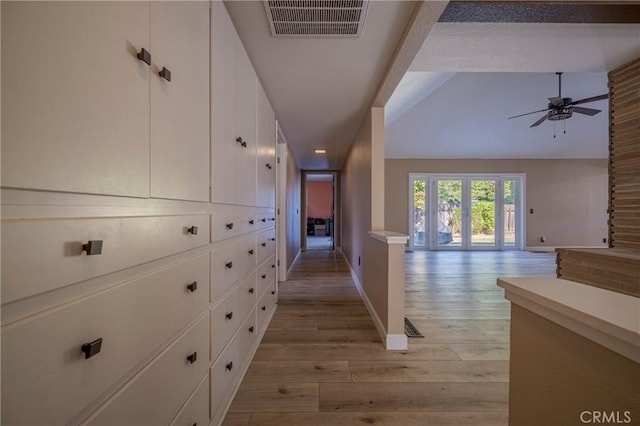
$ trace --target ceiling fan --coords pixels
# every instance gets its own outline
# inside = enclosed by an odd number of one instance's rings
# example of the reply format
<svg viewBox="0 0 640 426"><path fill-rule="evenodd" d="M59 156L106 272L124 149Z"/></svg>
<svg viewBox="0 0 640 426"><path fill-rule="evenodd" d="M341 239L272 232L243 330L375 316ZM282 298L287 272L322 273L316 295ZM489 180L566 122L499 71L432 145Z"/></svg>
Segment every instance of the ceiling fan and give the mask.
<svg viewBox="0 0 640 426"><path fill-rule="evenodd" d="M570 98L563 98L561 92L561 80L562 72L556 72L558 79L559 92L557 97L553 97L549 98L548 108L540 110L518 115L507 118L510 119L516 118L545 111L547 113L529 127L536 127L546 120L554 121L565 120L573 116L573 112L577 113L592 116L602 111L601 110L574 106L576 105L588 103L597 101L607 99L609 95L605 94L574 101Z"/></svg>

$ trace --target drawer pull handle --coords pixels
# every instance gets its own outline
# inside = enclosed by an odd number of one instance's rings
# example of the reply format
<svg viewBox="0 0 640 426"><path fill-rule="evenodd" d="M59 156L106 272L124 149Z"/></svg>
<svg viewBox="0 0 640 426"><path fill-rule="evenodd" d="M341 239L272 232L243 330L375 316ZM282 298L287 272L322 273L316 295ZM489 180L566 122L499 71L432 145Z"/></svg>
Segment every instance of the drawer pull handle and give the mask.
<svg viewBox="0 0 640 426"><path fill-rule="evenodd" d="M99 255L103 252L102 251L103 240L91 240L84 244L82 246L82 251L86 252L88 256L91 255Z"/></svg>
<svg viewBox="0 0 640 426"><path fill-rule="evenodd" d="M265 247L266 247L266 242L261 243L262 246Z"/></svg>
<svg viewBox="0 0 640 426"><path fill-rule="evenodd" d="M137 58L140 60L144 62L148 65L150 66L151 64L151 55L146 49L142 48L141 49L139 53L138 51Z"/></svg>
<svg viewBox="0 0 640 426"><path fill-rule="evenodd" d="M271 291L271 294L274 295L275 295L275 291Z"/></svg>
<svg viewBox="0 0 640 426"><path fill-rule="evenodd" d="M262 222L266 222L266 218L262 218L261 220Z"/></svg>
<svg viewBox="0 0 640 426"><path fill-rule="evenodd" d="M233 317L233 312L230 312L225 315L225 316L227 320L231 320Z"/></svg>
<svg viewBox="0 0 640 426"><path fill-rule="evenodd" d="M225 264L225 266L227 269L231 269L233 266L233 262L229 262Z"/></svg>
<svg viewBox="0 0 640 426"><path fill-rule="evenodd" d="M262 306L261 310L262 309L264 311L266 311L266 306Z"/></svg>
<svg viewBox="0 0 640 426"><path fill-rule="evenodd" d="M227 222L226 227L228 230L232 230L234 226L234 223L228 223Z"/></svg>
<svg viewBox="0 0 640 426"><path fill-rule="evenodd" d="M272 166L268 163L267 162L266 167L267 169L271 170L272 168Z"/></svg>
<svg viewBox="0 0 640 426"><path fill-rule="evenodd" d="M253 333L254 331L254 326L250 326L252 327L248 327L250 328L248 329L250 333Z"/></svg>
<svg viewBox="0 0 640 426"><path fill-rule="evenodd" d="M196 235L198 234L198 227L196 226L192 226L186 229L189 234Z"/></svg>
<svg viewBox="0 0 640 426"><path fill-rule="evenodd" d="M274 241L275 241L275 238L272 238L269 240Z"/></svg>
<svg viewBox="0 0 640 426"><path fill-rule="evenodd" d="M159 71L159 76L163 78L167 81L170 82L171 80L171 71L165 67L164 66L160 72Z"/></svg>
<svg viewBox="0 0 640 426"><path fill-rule="evenodd" d="M236 140L236 142L242 146L244 148L248 147L247 146L247 142L242 139L244 138L240 137L237 137Z"/></svg>
<svg viewBox="0 0 640 426"><path fill-rule="evenodd" d="M186 286L189 291L191 292L195 292L197 289L197 281L194 281Z"/></svg>
<svg viewBox="0 0 640 426"><path fill-rule="evenodd" d="M233 362L230 362L225 366L226 370L231 371L233 368Z"/></svg>
<svg viewBox="0 0 640 426"><path fill-rule="evenodd" d="M253 255L254 254L254 250L252 249L251 249L248 251L249 255Z"/></svg>
<svg viewBox="0 0 640 426"><path fill-rule="evenodd" d="M193 353L187 356L187 361L191 364L195 363L197 359L197 352L193 352Z"/></svg>
<svg viewBox="0 0 640 426"><path fill-rule="evenodd" d="M272 218L269 220L274 221L275 221L275 218Z"/></svg>
<svg viewBox="0 0 640 426"><path fill-rule="evenodd" d="M254 220L252 219L253 220L249 220L249 224L252 225L254 225Z"/></svg>
<svg viewBox="0 0 640 426"><path fill-rule="evenodd" d="M275 264L272 264L271 267L274 268L275 268Z"/></svg>
<svg viewBox="0 0 640 426"><path fill-rule="evenodd" d="M254 288L250 288L249 291L250 294L254 294Z"/></svg>
<svg viewBox="0 0 640 426"><path fill-rule="evenodd" d="M262 277L262 279L266 279L266 274L264 274L260 277Z"/></svg>
<svg viewBox="0 0 640 426"><path fill-rule="evenodd" d="M89 343L86 343L81 346L81 349L85 356L85 359L88 359L99 353L101 350L102 343L103 339L99 338Z"/></svg>

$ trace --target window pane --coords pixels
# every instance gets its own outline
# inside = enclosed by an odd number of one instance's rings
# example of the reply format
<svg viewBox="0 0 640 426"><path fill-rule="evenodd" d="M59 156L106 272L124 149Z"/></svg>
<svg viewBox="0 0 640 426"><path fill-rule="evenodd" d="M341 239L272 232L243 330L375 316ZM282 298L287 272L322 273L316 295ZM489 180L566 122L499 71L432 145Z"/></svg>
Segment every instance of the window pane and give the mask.
<svg viewBox="0 0 640 426"><path fill-rule="evenodd" d="M504 180L504 210L503 214L504 220L504 242L505 246L513 246L517 243L515 242L516 230L516 180Z"/></svg>
<svg viewBox="0 0 640 426"><path fill-rule="evenodd" d="M443 246L462 246L462 180L438 180L437 184L438 194L438 205L437 228L438 235L437 240L438 245Z"/></svg>
<svg viewBox="0 0 640 426"><path fill-rule="evenodd" d="M426 190L425 180L414 180L413 185L413 204L414 208L413 227L413 236L414 246L421 247L425 247L427 225L426 224L426 216L425 212L427 207L426 202Z"/></svg>
<svg viewBox="0 0 640 426"><path fill-rule="evenodd" d="M495 229L495 209L496 201L495 197L496 187L496 180L471 180L471 244L475 246L494 246L496 242Z"/></svg>

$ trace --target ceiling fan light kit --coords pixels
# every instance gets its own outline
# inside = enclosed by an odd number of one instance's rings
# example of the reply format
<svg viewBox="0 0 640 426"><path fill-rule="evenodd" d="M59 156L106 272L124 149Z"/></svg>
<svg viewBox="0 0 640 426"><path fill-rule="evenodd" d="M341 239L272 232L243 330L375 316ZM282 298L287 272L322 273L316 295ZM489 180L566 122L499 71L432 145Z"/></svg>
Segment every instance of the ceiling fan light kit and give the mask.
<svg viewBox="0 0 640 426"><path fill-rule="evenodd" d="M555 121L565 120L572 117L574 112L585 115L592 116L597 114L602 111L593 108L577 107L576 105L598 101L608 98L608 94L599 95L574 101L570 98L563 98L561 92L562 76L563 72L555 72L558 76L558 96L549 98L548 108L514 116L507 118L511 119L542 112L546 113L529 127L537 127L546 120Z"/></svg>

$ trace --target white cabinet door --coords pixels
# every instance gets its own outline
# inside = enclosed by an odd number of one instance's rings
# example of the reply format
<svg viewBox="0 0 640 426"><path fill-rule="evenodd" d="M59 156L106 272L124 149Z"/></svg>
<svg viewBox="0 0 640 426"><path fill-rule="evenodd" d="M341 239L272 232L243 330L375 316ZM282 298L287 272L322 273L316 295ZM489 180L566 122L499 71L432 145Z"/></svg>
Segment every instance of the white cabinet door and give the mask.
<svg viewBox="0 0 640 426"><path fill-rule="evenodd" d="M223 3L216 1L212 3L211 80L212 128L211 165L212 171L211 202L254 206L256 201L256 84L257 78L247 55Z"/></svg>
<svg viewBox="0 0 640 426"><path fill-rule="evenodd" d="M209 200L209 2L191 2L151 2L151 51L152 55L151 82L151 197L205 201ZM164 77L158 74L165 68Z"/></svg>
<svg viewBox="0 0 640 426"><path fill-rule="evenodd" d="M149 2L2 2L2 185L8 187L144 197L149 196L149 67L135 56L141 48L149 49Z"/></svg>
<svg viewBox="0 0 640 426"><path fill-rule="evenodd" d="M275 207L276 162L275 143L275 115L267 97L262 87L258 83L257 100L257 176L257 205L261 207Z"/></svg>

